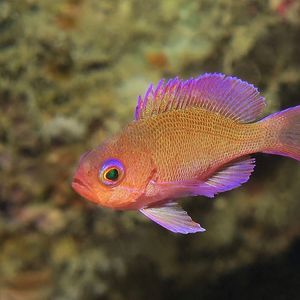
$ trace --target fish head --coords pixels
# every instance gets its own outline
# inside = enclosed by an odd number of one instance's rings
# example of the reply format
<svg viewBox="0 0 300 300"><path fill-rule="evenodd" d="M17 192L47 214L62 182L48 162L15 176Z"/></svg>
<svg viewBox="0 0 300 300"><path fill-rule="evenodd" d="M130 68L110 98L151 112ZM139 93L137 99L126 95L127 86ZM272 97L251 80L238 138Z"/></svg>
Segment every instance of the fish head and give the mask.
<svg viewBox="0 0 300 300"><path fill-rule="evenodd" d="M149 182L154 176L155 170L151 156L146 150L136 145L125 143L119 140L114 140L103 145L82 155L71 185L75 191L88 200L102 206L117 209L134 209L138 208L138 201L144 193Z"/></svg>

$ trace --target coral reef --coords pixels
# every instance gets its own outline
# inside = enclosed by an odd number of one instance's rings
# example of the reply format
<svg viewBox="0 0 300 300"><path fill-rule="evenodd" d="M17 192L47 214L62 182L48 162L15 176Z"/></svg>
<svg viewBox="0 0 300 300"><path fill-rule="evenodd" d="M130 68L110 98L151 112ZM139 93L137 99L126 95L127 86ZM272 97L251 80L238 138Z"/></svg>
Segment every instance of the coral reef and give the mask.
<svg viewBox="0 0 300 300"><path fill-rule="evenodd" d="M200 299L220 299L221 294L231 299L296 299L299 292L300 185L300 167L296 161L258 154L256 171L249 182L239 189L219 196L215 199L195 198L182 202L208 231L204 234L185 236L171 234L146 220L134 212L121 213L99 208L83 200L71 190L70 181L80 154L103 141L105 137L117 131L132 118L137 96L142 93L150 82L156 82L162 77L180 76L185 78L205 72L223 72L233 74L259 86L268 101L266 113L297 104L300 98L300 12L298 1L168 0L161 1L115 0L44 0L0 0L0 244L0 299L114 299ZM279 274L274 277L269 269Z"/></svg>

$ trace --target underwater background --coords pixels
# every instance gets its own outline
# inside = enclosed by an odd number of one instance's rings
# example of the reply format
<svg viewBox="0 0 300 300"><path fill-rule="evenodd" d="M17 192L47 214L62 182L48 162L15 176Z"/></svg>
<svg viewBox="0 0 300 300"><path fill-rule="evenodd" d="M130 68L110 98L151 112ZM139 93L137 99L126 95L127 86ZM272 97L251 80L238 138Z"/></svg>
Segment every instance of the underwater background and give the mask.
<svg viewBox="0 0 300 300"><path fill-rule="evenodd" d="M300 299L300 163L291 159L258 154L256 168L248 183L233 191L221 194L214 199L199 197L183 201L183 206L189 209L192 217L208 230L203 234L181 235L173 234L156 225L136 212L118 212L98 207L82 199L71 189L70 181L81 154L100 143L132 120L137 96L143 94L149 83L177 76L188 78L206 72L222 72L239 77L259 87L268 102L265 114L300 104L300 0L243 1L227 0L148 0L1 0L0 5L0 300L68 299L157 300L202 299Z"/></svg>

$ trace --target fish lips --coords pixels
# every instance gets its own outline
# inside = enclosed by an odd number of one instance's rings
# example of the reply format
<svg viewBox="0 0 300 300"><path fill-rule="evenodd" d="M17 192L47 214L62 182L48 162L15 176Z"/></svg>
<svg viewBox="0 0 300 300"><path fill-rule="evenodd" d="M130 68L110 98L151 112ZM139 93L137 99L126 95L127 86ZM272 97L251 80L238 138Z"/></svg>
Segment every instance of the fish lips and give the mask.
<svg viewBox="0 0 300 300"><path fill-rule="evenodd" d="M75 175L71 184L74 191L75 191L80 195L90 201L96 203L98 203L95 193L94 193L89 185L85 182L80 173L80 170L78 170Z"/></svg>

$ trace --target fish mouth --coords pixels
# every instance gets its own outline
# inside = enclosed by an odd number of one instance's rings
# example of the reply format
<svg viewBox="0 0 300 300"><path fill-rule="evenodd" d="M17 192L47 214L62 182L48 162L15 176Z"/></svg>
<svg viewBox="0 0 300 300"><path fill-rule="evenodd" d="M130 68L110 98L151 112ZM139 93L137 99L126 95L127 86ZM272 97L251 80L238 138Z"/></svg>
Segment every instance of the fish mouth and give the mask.
<svg viewBox="0 0 300 300"><path fill-rule="evenodd" d="M90 187L84 182L80 179L76 177L74 177L71 185L74 190L75 191L80 195L90 201L97 203L99 201L96 201L95 196L95 195Z"/></svg>
<svg viewBox="0 0 300 300"><path fill-rule="evenodd" d="M76 178L74 178L72 183L72 187L74 184L78 185L77 184L80 186L86 187L86 186L80 179Z"/></svg>

